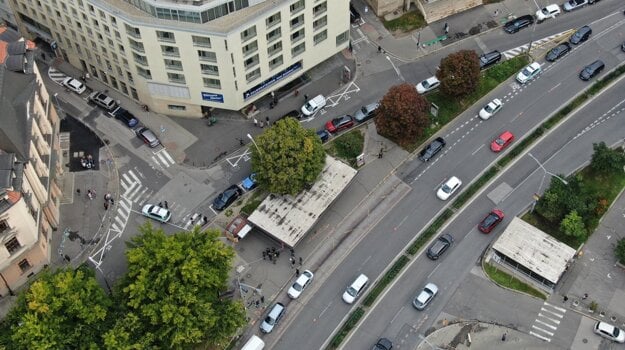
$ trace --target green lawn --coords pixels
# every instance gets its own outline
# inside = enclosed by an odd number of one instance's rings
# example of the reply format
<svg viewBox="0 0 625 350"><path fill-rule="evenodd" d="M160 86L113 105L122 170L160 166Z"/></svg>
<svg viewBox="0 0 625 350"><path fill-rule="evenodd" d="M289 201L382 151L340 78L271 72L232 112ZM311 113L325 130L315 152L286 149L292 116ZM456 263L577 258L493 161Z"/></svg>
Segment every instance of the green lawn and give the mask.
<svg viewBox="0 0 625 350"><path fill-rule="evenodd" d="M418 10L417 10L406 13L395 19L387 21L383 21L383 25L390 31L396 31L407 32L416 29L424 27L427 25L424 18Z"/></svg>
<svg viewBox="0 0 625 350"><path fill-rule="evenodd" d="M491 279L500 285L511 289L520 291L527 294L546 300L546 295L542 292L534 288L528 284L498 269L494 266L490 264L484 264L483 266L486 273Z"/></svg>
<svg viewBox="0 0 625 350"><path fill-rule="evenodd" d="M356 166L356 157L363 152L364 142L364 136L361 129L355 129L336 138L331 141L326 148L327 151L330 155L344 159L352 166Z"/></svg>

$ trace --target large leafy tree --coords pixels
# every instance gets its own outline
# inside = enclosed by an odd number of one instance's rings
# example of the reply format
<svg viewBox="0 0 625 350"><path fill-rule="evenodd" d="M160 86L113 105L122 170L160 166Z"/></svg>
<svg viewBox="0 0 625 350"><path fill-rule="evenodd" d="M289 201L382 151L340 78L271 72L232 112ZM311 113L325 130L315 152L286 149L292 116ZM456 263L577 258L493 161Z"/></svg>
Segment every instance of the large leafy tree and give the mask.
<svg viewBox="0 0 625 350"><path fill-rule="evenodd" d="M460 97L465 96L475 91L478 85L480 77L480 73L479 58L474 50L462 50L451 54L441 60L436 76L440 80L441 84L440 88L443 93L449 96L453 96Z"/></svg>
<svg viewBox="0 0 625 350"><path fill-rule="evenodd" d="M614 249L614 252L616 256L618 261L622 264L625 264L625 238L621 238Z"/></svg>
<svg viewBox="0 0 625 350"><path fill-rule="evenodd" d="M303 189L316 181L325 164L325 152L320 139L313 130L303 128L295 118L286 118L276 122L273 126L255 138L255 145L252 149L252 168L256 173L256 179L260 185L272 193L296 195Z"/></svg>
<svg viewBox="0 0 625 350"><path fill-rule="evenodd" d="M560 230L567 235L579 238L585 237L587 233L582 217L578 215L578 213L574 210L567 214L561 222L560 226Z"/></svg>
<svg viewBox="0 0 625 350"><path fill-rule="evenodd" d="M3 335L2 342L6 349L96 349L101 347L101 334L107 330L107 322L111 300L96 281L93 271L84 266L75 270L68 268L58 270L54 272L44 271L38 275L37 280L32 283L30 287L19 295L17 302L5 319L0 330Z"/></svg>
<svg viewBox="0 0 625 350"><path fill-rule="evenodd" d="M429 126L428 103L424 97L418 94L414 85L405 83L391 87L380 102L380 106L376 112L375 125L379 134L386 137L403 146L413 143L419 137L423 134L424 129Z"/></svg>
<svg viewBox="0 0 625 350"><path fill-rule="evenodd" d="M593 143L593 150L594 150L590 166L594 171L610 173L619 171L623 171L623 166L625 166L625 154L622 149L611 150L603 141L599 143Z"/></svg>
<svg viewBox="0 0 625 350"><path fill-rule="evenodd" d="M127 252L128 264L128 272L120 286L121 290L119 298L122 306L122 315L113 328L105 334L105 346L110 349L147 349L151 348L172 349L188 348L200 343L219 344L234 335L237 329L245 323L245 309L239 301L223 300L219 299L219 293L227 288L228 275L235 255L234 250L219 240L220 232L216 230L201 231L197 226L192 232L183 232L168 236L160 229L153 228L149 223L139 228L141 234L132 238Z"/></svg>

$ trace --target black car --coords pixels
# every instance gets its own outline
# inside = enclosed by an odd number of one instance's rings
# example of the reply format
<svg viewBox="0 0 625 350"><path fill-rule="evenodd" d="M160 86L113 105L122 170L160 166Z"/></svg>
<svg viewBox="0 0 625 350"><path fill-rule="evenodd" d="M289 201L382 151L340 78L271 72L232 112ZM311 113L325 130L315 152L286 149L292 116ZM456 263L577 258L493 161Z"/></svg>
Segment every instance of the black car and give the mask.
<svg viewBox="0 0 625 350"><path fill-rule="evenodd" d="M517 32L522 29L529 26L534 23L534 17L531 15L525 15L523 16L522 16L507 22L504 26L504 30L508 33L512 34Z"/></svg>
<svg viewBox="0 0 625 350"><path fill-rule="evenodd" d="M380 338L376 344L374 346L372 350L390 350L393 348L393 344L392 343L389 339L385 338Z"/></svg>
<svg viewBox="0 0 625 350"><path fill-rule="evenodd" d="M592 63L584 68L580 73L579 76L582 80L586 81L591 79L601 72L605 67L605 65L601 60L597 60Z"/></svg>
<svg viewBox="0 0 625 350"><path fill-rule="evenodd" d="M330 137L330 133L324 129L317 131L316 133L319 137L320 138L322 143L324 143L328 141Z"/></svg>
<svg viewBox="0 0 625 350"><path fill-rule="evenodd" d="M421 151L419 155L419 159L425 162L429 161L431 159L439 152L443 149L446 144L446 143L443 138L439 137L438 137L431 143Z"/></svg>
<svg viewBox="0 0 625 350"><path fill-rule="evenodd" d="M452 244L454 240L452 236L448 234L444 234L439 236L435 242L428 248L426 254L429 258L433 260L437 260Z"/></svg>
<svg viewBox="0 0 625 350"><path fill-rule="evenodd" d="M589 26L585 25L577 30L570 38L569 41L572 44L576 45L586 41L592 33L592 29Z"/></svg>
<svg viewBox="0 0 625 350"><path fill-rule="evenodd" d="M221 193L214 199L213 204L213 208L218 211L220 211L226 208L230 205L237 199L241 196L242 190L236 185L232 185Z"/></svg>
<svg viewBox="0 0 625 350"><path fill-rule="evenodd" d="M361 15L360 14L350 2L350 21L351 23L355 23L359 21L361 19Z"/></svg>
<svg viewBox="0 0 625 350"><path fill-rule="evenodd" d="M553 62L570 52L571 48L570 44L566 42L564 42L550 50L547 54L546 56L546 60L550 62Z"/></svg>
<svg viewBox="0 0 625 350"><path fill-rule="evenodd" d="M501 53L497 50L495 50L484 54L479 57L480 69L484 69L500 61L502 57Z"/></svg>
<svg viewBox="0 0 625 350"><path fill-rule="evenodd" d="M121 107L117 107L116 109L107 113L111 116L122 121L126 125L131 128L136 126L138 123L138 119L130 112Z"/></svg>

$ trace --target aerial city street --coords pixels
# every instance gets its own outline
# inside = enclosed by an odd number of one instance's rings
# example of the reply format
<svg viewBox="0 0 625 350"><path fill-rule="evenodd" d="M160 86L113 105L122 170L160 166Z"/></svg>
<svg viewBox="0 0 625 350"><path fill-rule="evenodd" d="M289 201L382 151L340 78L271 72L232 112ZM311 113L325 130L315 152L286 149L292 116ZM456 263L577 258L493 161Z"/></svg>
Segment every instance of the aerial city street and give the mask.
<svg viewBox="0 0 625 350"><path fill-rule="evenodd" d="M48 348L350 349L623 349L625 343L625 3L622 0L389 1L396 9L379 8L379 0L226 1L216 7L209 0L42 0L34 6L27 0L10 0L0 35L4 60L2 91L5 114L0 117L0 232L6 250L0 253L0 345L7 349ZM75 342L49 339L34 306L37 295L53 295L55 271L85 271L96 282L87 289L110 310L95 324L83 325L101 333ZM136 319L110 316L130 311L143 292L150 301L188 302L196 293L209 307L184 313L150 304L156 314L171 314L172 324L196 319L203 309L219 322L220 313L234 315L214 337L215 330L189 328L189 339L144 334L145 314ZM181 287L174 282L201 279L187 269L217 270L208 290ZM406 9L423 14L419 26L390 28ZM29 292L37 279L51 283L48 292ZM14 70L16 52L25 63Z"/></svg>

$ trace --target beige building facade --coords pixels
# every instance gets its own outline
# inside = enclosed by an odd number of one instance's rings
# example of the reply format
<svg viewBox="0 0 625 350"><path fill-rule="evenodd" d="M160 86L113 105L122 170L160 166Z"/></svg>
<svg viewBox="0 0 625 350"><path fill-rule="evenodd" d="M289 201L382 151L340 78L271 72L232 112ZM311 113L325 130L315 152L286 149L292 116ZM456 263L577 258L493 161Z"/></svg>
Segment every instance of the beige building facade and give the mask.
<svg viewBox="0 0 625 350"><path fill-rule="evenodd" d="M483 0L365 0L374 12L379 16L384 16L395 11L406 11L416 7L421 13L427 23L431 23L455 14L483 4Z"/></svg>
<svg viewBox="0 0 625 350"><path fill-rule="evenodd" d="M10 2L20 32L31 37L38 37L48 42L58 55L90 75L154 111L168 115L198 117L211 108L243 110L262 97L298 78L305 72L349 46L349 0L36 0L3 0Z"/></svg>

